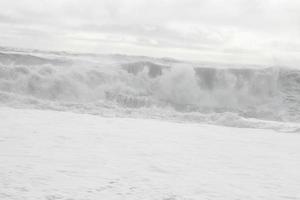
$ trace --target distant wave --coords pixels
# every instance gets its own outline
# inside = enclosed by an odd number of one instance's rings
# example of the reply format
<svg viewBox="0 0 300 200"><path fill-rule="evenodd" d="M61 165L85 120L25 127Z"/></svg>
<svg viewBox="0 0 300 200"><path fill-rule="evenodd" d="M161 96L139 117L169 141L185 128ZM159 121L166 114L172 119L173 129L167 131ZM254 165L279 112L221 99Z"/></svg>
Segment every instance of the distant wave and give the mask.
<svg viewBox="0 0 300 200"><path fill-rule="evenodd" d="M198 64L179 62L169 59L158 59L143 57L132 57L117 55L104 56L88 55L69 55L20 53L2 52L0 56L0 104L5 105L79 111L93 113L120 113L124 116L137 114L150 117L164 116L193 121L213 121L220 124L235 126L242 123L244 127L251 127L249 120L245 123L244 119L256 119L256 127L259 120L269 120L285 122L300 122L300 70L276 67L253 68L244 66L236 67L222 67L215 65L210 66Z"/></svg>

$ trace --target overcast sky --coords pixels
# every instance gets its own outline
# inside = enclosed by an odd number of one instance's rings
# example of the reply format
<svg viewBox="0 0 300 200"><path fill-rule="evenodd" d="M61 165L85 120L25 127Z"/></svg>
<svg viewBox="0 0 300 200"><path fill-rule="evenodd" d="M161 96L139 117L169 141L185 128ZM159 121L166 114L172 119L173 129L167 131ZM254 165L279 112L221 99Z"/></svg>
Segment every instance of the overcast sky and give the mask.
<svg viewBox="0 0 300 200"><path fill-rule="evenodd" d="M68 50L84 52L132 54L165 57L173 57L183 59L194 60L272 64L291 64L300 63L300 0L0 0L0 46L6 46L55 50Z"/></svg>

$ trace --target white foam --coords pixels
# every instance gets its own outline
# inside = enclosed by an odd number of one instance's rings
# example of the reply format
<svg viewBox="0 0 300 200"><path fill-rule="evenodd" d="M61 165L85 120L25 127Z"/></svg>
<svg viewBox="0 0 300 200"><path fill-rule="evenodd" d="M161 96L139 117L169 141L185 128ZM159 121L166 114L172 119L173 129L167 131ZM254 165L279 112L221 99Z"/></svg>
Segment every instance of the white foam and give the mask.
<svg viewBox="0 0 300 200"><path fill-rule="evenodd" d="M112 56L95 56L65 55L41 57L23 54L19 58L17 54L1 53L0 62L0 102L4 105L68 110L92 113L101 113L108 111L112 113L120 111L120 115L136 113L140 116L155 116L156 110L160 110L160 116L171 118L169 114L170 109L172 114L182 120L186 114L198 119L201 114L202 121L214 121L214 123L235 126L254 127L259 124L246 118L255 118L263 120L292 121L299 121L300 87L300 71L288 69L274 68L234 68L203 67L185 63L140 57ZM228 113L233 113L237 118L228 120ZM212 116L222 116L214 120Z"/></svg>

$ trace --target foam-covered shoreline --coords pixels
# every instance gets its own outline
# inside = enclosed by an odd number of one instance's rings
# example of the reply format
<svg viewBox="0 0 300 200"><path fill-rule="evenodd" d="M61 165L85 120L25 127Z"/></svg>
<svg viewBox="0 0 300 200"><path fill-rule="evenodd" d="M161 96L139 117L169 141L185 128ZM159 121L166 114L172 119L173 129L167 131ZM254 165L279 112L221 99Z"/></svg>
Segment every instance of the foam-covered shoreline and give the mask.
<svg viewBox="0 0 300 200"><path fill-rule="evenodd" d="M299 198L300 182L299 170L300 166L299 159L300 155L299 134L282 134L270 130L224 127L200 124L180 123L168 122L160 120L120 118L107 118L85 114L76 114L69 112L65 112L25 109L0 108L0 200L65 199L104 199L108 200L139 199L147 200L162 199L194 200L203 199L274 199L279 200Z"/></svg>

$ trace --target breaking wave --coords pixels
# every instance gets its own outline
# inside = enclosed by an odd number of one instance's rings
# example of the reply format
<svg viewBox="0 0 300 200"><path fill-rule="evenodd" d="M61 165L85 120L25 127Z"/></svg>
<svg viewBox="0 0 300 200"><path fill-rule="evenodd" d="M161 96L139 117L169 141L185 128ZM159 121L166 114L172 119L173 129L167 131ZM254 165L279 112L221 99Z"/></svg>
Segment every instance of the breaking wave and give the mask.
<svg viewBox="0 0 300 200"><path fill-rule="evenodd" d="M184 121L206 122L231 126L247 127L272 128L280 130L299 131L299 127L290 125L290 123L297 124L300 120L300 70L287 68L273 67L262 67L258 68L245 66L237 67L221 67L217 65L186 63L170 59L158 59L143 57L133 57L118 55L104 55L45 54L19 53L4 52L0 54L0 104L18 107L28 107L54 109L105 115L110 115L165 118ZM277 121L276 125L272 121Z"/></svg>

